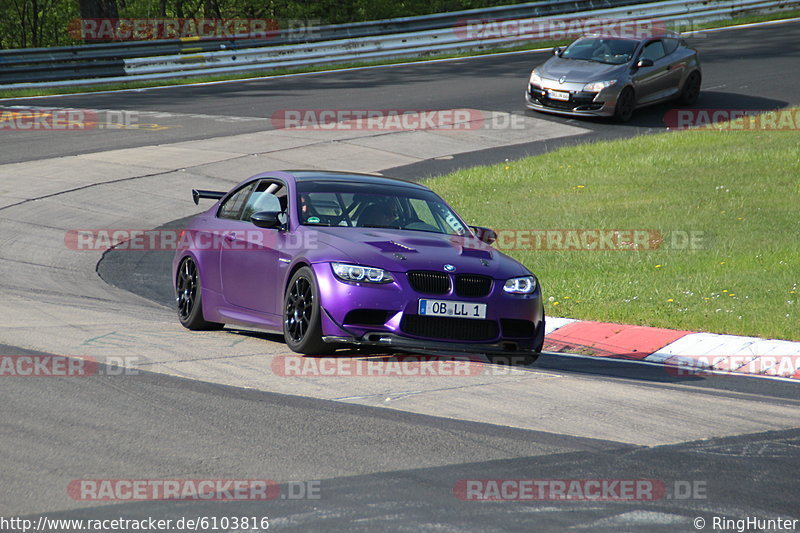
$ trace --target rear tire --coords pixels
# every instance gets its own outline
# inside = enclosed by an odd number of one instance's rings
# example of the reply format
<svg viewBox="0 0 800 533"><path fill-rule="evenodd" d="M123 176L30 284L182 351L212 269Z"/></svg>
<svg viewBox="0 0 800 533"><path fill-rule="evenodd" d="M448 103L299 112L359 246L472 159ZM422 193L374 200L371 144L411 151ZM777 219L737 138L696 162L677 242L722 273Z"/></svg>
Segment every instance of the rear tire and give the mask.
<svg viewBox="0 0 800 533"><path fill-rule="evenodd" d="M635 93L631 87L625 87L618 96L614 111L614 118L619 122L627 122L632 118L635 108Z"/></svg>
<svg viewBox="0 0 800 533"><path fill-rule="evenodd" d="M217 330L223 328L224 324L206 321L202 309L202 290L199 273L193 258L187 257L180 264L176 276L176 298L179 320L184 327L191 330Z"/></svg>
<svg viewBox="0 0 800 533"><path fill-rule="evenodd" d="M283 311L283 330L286 343L292 351L308 355L314 355L332 352L331 346L322 340L321 329L321 310L318 286L313 271L308 267L302 267L292 276L285 293Z"/></svg>
<svg viewBox="0 0 800 533"><path fill-rule="evenodd" d="M701 74L697 71L693 71L688 77L680 94L679 100L682 105L693 105L697 101L699 97L702 80Z"/></svg>

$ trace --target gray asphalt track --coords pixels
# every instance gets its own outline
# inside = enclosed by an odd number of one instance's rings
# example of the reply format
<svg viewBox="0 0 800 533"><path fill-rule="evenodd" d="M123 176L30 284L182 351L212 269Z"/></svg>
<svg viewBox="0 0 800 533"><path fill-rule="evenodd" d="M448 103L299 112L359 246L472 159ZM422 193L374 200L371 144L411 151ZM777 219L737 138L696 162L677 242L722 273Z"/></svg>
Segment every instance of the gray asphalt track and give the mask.
<svg viewBox="0 0 800 533"><path fill-rule="evenodd" d="M403 413L374 408L227 387L143 372L139 375L52 379L44 389L31 378L4 378L1 401L4 409L15 414L4 421L1 446L4 452L2 516L97 519L154 517L160 519L203 516L270 516L271 530L310 531L566 531L574 528L595 531L690 531L692 518L720 516L793 516L800 491L793 474L800 442L800 430L773 432L651 448ZM270 479L282 484L281 495L289 496L289 481L314 481L319 488L319 499L277 499L266 502L120 502L101 504L71 501L65 490L70 481L84 479L129 479L133 471L138 479ZM665 484L667 494L655 501L491 502L462 501L453 494L457 482L468 479L653 479ZM688 483L703 488L684 499L680 489ZM615 380L620 378L593 376L587 379ZM764 402L786 402L762 396Z"/></svg>

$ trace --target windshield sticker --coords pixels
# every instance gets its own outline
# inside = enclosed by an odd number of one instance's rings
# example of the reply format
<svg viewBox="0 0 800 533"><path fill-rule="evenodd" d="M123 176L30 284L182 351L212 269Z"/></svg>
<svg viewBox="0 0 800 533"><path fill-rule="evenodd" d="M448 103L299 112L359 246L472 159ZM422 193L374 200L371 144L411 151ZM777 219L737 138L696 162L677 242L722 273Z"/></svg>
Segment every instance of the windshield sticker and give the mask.
<svg viewBox="0 0 800 533"><path fill-rule="evenodd" d="M448 213L445 219L447 223L453 230L459 234L464 234L464 227L455 216L453 213Z"/></svg>

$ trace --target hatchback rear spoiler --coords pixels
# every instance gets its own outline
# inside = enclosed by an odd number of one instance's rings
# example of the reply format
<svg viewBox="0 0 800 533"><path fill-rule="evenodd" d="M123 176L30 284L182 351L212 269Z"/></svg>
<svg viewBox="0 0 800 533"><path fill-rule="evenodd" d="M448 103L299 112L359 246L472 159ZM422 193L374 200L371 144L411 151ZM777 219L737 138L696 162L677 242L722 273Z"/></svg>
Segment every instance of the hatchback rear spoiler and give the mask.
<svg viewBox="0 0 800 533"><path fill-rule="evenodd" d="M199 199L213 199L217 200L222 198L227 192L216 191L204 190L192 189L192 197L195 204L199 204Z"/></svg>

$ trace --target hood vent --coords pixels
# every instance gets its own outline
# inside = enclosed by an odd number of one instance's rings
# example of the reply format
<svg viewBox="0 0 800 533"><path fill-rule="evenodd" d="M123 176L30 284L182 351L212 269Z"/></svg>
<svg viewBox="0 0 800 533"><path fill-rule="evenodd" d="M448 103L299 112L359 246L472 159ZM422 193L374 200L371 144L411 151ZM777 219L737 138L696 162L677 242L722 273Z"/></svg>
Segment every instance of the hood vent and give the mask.
<svg viewBox="0 0 800 533"><path fill-rule="evenodd" d="M379 249L381 252L388 253L417 253L417 250L411 247L392 241L377 241L375 242L369 242L365 243L368 244Z"/></svg>
<svg viewBox="0 0 800 533"><path fill-rule="evenodd" d="M492 256L491 252L484 250L469 248L462 248L460 255L466 257L472 257L480 259L491 260Z"/></svg>

